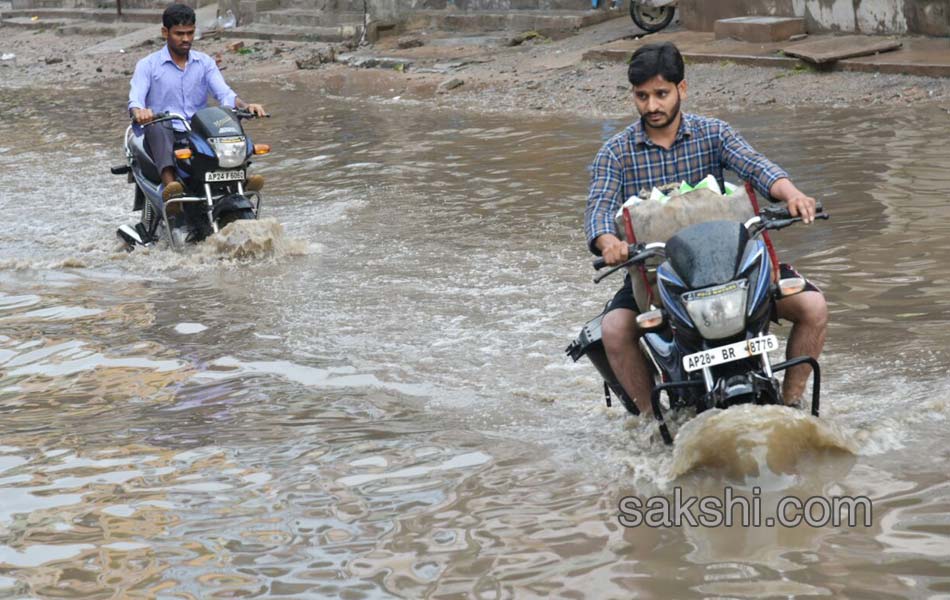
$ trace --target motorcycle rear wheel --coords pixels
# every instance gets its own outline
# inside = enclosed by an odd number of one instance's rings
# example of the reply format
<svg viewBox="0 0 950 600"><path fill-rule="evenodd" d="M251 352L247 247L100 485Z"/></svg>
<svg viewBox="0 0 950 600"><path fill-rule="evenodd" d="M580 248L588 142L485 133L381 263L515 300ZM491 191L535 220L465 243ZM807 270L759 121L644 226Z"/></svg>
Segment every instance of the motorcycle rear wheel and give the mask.
<svg viewBox="0 0 950 600"><path fill-rule="evenodd" d="M668 26L673 20L675 13L675 7L671 6L657 7L659 8L647 7L634 0L630 1L630 15L634 23L640 28L649 33L653 33L661 30Z"/></svg>

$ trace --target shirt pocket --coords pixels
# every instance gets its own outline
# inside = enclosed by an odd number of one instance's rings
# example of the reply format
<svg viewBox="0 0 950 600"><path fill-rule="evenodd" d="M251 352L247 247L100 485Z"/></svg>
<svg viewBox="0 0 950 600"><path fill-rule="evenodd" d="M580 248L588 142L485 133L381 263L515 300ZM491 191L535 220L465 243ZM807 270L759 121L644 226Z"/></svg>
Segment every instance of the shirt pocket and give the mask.
<svg viewBox="0 0 950 600"><path fill-rule="evenodd" d="M205 73L200 64L195 63L186 73L184 84L187 93L190 99L200 105L204 102L208 92L207 91L208 86Z"/></svg>

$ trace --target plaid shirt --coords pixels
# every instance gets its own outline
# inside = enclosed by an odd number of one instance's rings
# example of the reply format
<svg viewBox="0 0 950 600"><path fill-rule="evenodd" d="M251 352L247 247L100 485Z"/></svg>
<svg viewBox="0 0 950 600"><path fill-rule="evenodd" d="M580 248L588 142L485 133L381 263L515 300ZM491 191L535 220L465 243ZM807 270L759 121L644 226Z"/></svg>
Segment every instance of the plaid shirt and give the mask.
<svg viewBox="0 0 950 600"><path fill-rule="evenodd" d="M591 182L585 214L585 227L589 248L595 254L600 254L593 242L598 236L608 233L618 235L614 221L615 215L625 201L641 191L667 184L686 182L693 186L711 173L723 186L723 168L731 169L743 180L751 181L756 189L767 198L772 185L779 179L788 176L786 172L759 153L726 123L717 119L682 113L682 121L672 146L666 149L653 143L644 130L642 121L637 121L607 141L595 157L591 167Z"/></svg>

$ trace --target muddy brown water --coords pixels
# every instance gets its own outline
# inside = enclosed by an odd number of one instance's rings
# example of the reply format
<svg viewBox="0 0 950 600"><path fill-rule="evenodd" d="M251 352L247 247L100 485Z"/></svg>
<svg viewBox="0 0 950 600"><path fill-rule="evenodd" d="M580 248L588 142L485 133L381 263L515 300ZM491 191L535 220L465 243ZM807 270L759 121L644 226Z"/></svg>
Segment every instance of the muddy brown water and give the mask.
<svg viewBox="0 0 950 600"><path fill-rule="evenodd" d="M179 254L160 248L128 255L118 250L113 230L132 218L129 186L105 168L120 161L122 92L93 97L49 91L0 93L0 569L0 597L313 598L476 597L480 598L933 597L950 594L950 484L946 475L950 297L950 157L940 143L950 132L943 112L783 111L723 114L760 148L792 172L799 186L823 198L834 220L777 235L780 252L823 288L832 307L821 421L781 410L733 411L698 419L685 428L675 453L660 445L651 425L604 407L598 378L589 363L571 364L562 350L619 283L593 286L581 228L588 164L602 140L623 125L622 121L484 116L436 110L399 99L374 104L263 86L252 90L276 115L248 129L275 150L258 164L266 178L265 225ZM870 527L621 527L619 503L623 497L723 496L727 487L745 495L760 489L764 513L784 497L868 497L874 504Z"/></svg>

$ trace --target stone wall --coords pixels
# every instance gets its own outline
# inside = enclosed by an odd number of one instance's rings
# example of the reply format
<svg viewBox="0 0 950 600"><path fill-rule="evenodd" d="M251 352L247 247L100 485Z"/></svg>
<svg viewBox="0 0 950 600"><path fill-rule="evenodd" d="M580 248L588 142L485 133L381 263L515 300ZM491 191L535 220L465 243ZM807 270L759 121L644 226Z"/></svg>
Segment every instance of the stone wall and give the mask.
<svg viewBox="0 0 950 600"><path fill-rule="evenodd" d="M707 0L680 0L680 17L685 28L711 32L716 19L755 15L805 17L807 32L841 32L871 34L921 34L933 36L950 36L950 0Z"/></svg>

